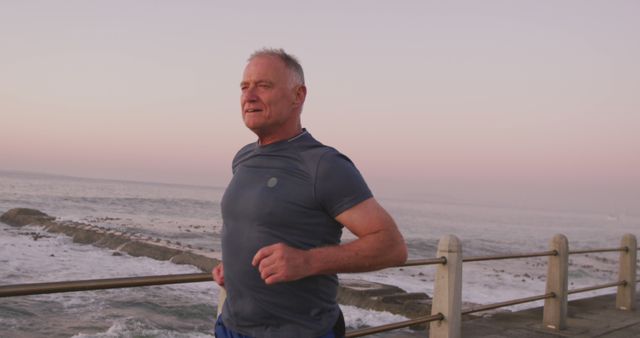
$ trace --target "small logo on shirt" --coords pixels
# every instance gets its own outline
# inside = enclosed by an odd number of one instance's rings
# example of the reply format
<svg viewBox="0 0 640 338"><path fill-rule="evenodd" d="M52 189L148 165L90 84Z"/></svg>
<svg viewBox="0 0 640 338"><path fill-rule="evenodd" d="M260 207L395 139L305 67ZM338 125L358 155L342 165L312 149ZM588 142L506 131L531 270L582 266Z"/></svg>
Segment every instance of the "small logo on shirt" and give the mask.
<svg viewBox="0 0 640 338"><path fill-rule="evenodd" d="M271 177L267 182L267 186L270 188L274 188L278 183L278 181L277 177Z"/></svg>

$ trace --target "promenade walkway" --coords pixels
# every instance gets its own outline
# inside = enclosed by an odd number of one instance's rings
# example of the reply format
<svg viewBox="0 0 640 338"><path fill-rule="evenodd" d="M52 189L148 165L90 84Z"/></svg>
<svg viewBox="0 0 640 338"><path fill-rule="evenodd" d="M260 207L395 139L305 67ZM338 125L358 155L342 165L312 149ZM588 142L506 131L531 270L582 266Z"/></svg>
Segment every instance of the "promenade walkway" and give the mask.
<svg viewBox="0 0 640 338"><path fill-rule="evenodd" d="M506 312L496 313L490 316L464 320L462 326L462 338L542 338L571 337L589 338L593 337L614 338L640 338L640 295L636 297L636 311L624 311L615 309L615 295L606 295L592 298L569 301L568 313L567 330L555 331L547 329L542 326L542 307L515 312ZM372 337L407 338L427 337L426 332L396 333L389 332L385 335L373 336Z"/></svg>

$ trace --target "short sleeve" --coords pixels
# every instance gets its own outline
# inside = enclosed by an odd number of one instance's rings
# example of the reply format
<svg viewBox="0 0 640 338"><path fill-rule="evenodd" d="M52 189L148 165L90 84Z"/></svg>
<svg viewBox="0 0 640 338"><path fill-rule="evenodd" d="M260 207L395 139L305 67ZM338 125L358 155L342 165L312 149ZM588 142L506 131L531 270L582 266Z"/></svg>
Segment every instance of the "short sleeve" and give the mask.
<svg viewBox="0 0 640 338"><path fill-rule="evenodd" d="M371 192L362 176L350 159L333 149L332 149L323 154L318 163L315 181L315 196L317 200L333 219L338 215L372 196Z"/></svg>

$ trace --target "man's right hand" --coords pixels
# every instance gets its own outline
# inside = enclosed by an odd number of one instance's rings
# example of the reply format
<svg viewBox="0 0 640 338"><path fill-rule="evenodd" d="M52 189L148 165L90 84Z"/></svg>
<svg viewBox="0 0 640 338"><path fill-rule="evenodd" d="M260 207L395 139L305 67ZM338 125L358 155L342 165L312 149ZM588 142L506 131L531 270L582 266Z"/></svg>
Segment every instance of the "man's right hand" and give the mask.
<svg viewBox="0 0 640 338"><path fill-rule="evenodd" d="M212 275L214 280L219 286L224 287L224 271L223 264L221 261L212 271Z"/></svg>

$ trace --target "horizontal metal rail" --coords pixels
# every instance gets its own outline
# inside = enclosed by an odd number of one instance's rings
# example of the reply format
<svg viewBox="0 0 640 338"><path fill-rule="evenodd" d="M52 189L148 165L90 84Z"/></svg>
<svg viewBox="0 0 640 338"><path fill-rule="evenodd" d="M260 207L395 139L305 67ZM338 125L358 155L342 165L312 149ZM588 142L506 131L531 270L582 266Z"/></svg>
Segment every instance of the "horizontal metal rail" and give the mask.
<svg viewBox="0 0 640 338"><path fill-rule="evenodd" d="M626 247L620 247L618 248L606 248L596 249L576 250L571 250L570 249L569 254L580 254L593 253L614 252L619 252L623 251L628 252L630 248Z"/></svg>
<svg viewBox="0 0 640 338"><path fill-rule="evenodd" d="M568 294L572 294L590 291L606 288L611 287L619 286L629 284L625 281L620 281L618 282L613 282L594 286L588 287L580 288L569 290L567 292Z"/></svg>
<svg viewBox="0 0 640 338"><path fill-rule="evenodd" d="M461 260L464 262L471 262L495 260L526 258L549 256L557 256L558 252L555 250L548 251L529 253L502 255L474 256L465 257ZM440 258L409 260L403 264L394 267L403 267L425 265L446 264L446 259L442 257ZM613 252L628 251L629 247L621 247L619 248L607 248L583 250L577 250L569 251L569 254L601 253L602 252Z"/></svg>
<svg viewBox="0 0 640 338"><path fill-rule="evenodd" d="M414 266L429 265L442 264L446 264L447 261L445 257L439 257L441 258L420 259L412 260L408 260L404 263L400 265L394 266L397 267L405 267Z"/></svg>
<svg viewBox="0 0 640 338"><path fill-rule="evenodd" d="M435 321L444 320L444 315L440 313L437 314L428 316L424 316L413 319L390 324L367 328L363 329L353 330L346 333L345 337L348 338L359 337L367 335L389 331L401 328L430 322Z"/></svg>
<svg viewBox="0 0 640 338"><path fill-rule="evenodd" d="M42 294L96 290L158 285L198 282L211 281L213 277L208 273L196 273L192 274L183 274L119 278L54 282L0 286L0 298L5 297ZM493 260L523 258L558 255L556 250L551 251L506 255L474 256L463 258L463 262L469 262ZM427 265L446 264L446 257L409 260L402 264L395 267L403 267ZM582 253L616 251L628 250L628 247L616 248L573 251L569 253Z"/></svg>
<svg viewBox="0 0 640 338"><path fill-rule="evenodd" d="M518 254L504 255L477 256L463 257L462 262L471 262L493 260L513 259L520 258L525 258L547 256L557 256L558 252L555 250L551 250L549 251L539 252Z"/></svg>
<svg viewBox="0 0 640 338"><path fill-rule="evenodd" d="M489 304L481 306L467 310L462 310L462 315L465 315L478 312L485 311L498 308L526 303L549 298L554 298L555 294L552 292L550 292L542 295L534 296L523 298L507 301L497 303Z"/></svg>
<svg viewBox="0 0 640 338"><path fill-rule="evenodd" d="M211 273L194 273L192 274L182 274L134 277L102 279L39 283L0 286L0 298L5 297L42 294L95 290L160 285L198 282L213 281Z"/></svg>

